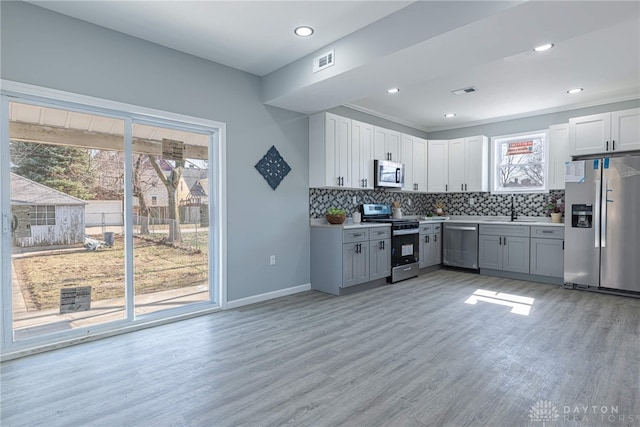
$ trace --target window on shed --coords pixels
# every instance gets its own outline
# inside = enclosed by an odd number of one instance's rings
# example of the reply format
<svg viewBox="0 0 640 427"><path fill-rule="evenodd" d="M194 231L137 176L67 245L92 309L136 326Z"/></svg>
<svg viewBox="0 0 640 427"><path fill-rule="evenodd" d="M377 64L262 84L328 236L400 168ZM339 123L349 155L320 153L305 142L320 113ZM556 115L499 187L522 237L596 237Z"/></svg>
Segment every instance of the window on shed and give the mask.
<svg viewBox="0 0 640 427"><path fill-rule="evenodd" d="M55 206L35 205L31 206L30 217L30 223L32 226L43 225L55 225Z"/></svg>

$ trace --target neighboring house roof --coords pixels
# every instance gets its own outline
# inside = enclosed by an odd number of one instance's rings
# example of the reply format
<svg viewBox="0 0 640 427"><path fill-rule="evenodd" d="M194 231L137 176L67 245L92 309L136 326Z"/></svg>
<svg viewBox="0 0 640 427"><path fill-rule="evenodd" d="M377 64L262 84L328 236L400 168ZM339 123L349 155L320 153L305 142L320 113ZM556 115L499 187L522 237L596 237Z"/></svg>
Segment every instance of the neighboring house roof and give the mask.
<svg viewBox="0 0 640 427"><path fill-rule="evenodd" d="M11 205L84 205L88 204L86 201L69 195L23 177L14 173L10 173Z"/></svg>
<svg viewBox="0 0 640 427"><path fill-rule="evenodd" d="M189 194L190 198L200 198L207 197L207 195L204 189L200 183L201 182L196 182L191 188Z"/></svg>
<svg viewBox="0 0 640 427"><path fill-rule="evenodd" d="M194 168L188 167L183 168L182 176L189 189L192 190L194 185L201 179L206 178L208 173L206 169Z"/></svg>

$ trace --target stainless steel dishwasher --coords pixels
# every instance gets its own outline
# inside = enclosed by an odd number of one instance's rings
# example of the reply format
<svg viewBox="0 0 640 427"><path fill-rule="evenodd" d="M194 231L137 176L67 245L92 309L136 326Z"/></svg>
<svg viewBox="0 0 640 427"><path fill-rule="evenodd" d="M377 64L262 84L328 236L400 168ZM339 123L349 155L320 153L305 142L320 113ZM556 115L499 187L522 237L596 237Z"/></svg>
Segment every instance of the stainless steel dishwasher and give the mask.
<svg viewBox="0 0 640 427"><path fill-rule="evenodd" d="M443 265L472 269L478 269L478 224L458 223L445 223L443 225Z"/></svg>

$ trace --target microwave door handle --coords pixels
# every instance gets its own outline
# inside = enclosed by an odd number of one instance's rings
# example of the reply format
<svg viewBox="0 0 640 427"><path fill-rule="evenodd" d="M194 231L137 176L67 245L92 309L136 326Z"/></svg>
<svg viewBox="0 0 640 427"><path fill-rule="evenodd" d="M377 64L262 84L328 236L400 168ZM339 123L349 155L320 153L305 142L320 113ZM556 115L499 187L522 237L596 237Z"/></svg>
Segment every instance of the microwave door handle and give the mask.
<svg viewBox="0 0 640 427"><path fill-rule="evenodd" d="M396 168L395 177L396 177L395 180L396 178L396 183L400 183L400 168Z"/></svg>

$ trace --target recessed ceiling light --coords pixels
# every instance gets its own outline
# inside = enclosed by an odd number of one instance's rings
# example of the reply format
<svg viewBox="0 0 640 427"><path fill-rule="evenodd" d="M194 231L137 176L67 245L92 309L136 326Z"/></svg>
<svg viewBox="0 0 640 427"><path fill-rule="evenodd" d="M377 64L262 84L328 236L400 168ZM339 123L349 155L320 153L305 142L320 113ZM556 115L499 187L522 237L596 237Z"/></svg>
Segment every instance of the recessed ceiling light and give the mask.
<svg viewBox="0 0 640 427"><path fill-rule="evenodd" d="M391 88L386 91L390 94L395 94L399 92L401 90L398 88Z"/></svg>
<svg viewBox="0 0 640 427"><path fill-rule="evenodd" d="M534 48L533 50L536 52L541 52L546 51L554 47L554 44L550 43L549 44L545 44Z"/></svg>
<svg viewBox="0 0 640 427"><path fill-rule="evenodd" d="M581 92L585 89L581 88L574 88L567 91L568 94L576 94Z"/></svg>
<svg viewBox="0 0 640 427"><path fill-rule="evenodd" d="M445 116L443 117L450 118L454 117L457 115L454 113L448 113L443 115Z"/></svg>
<svg viewBox="0 0 640 427"><path fill-rule="evenodd" d="M294 31L295 34L300 37L307 37L311 36L314 32L313 28L308 26L298 26Z"/></svg>

